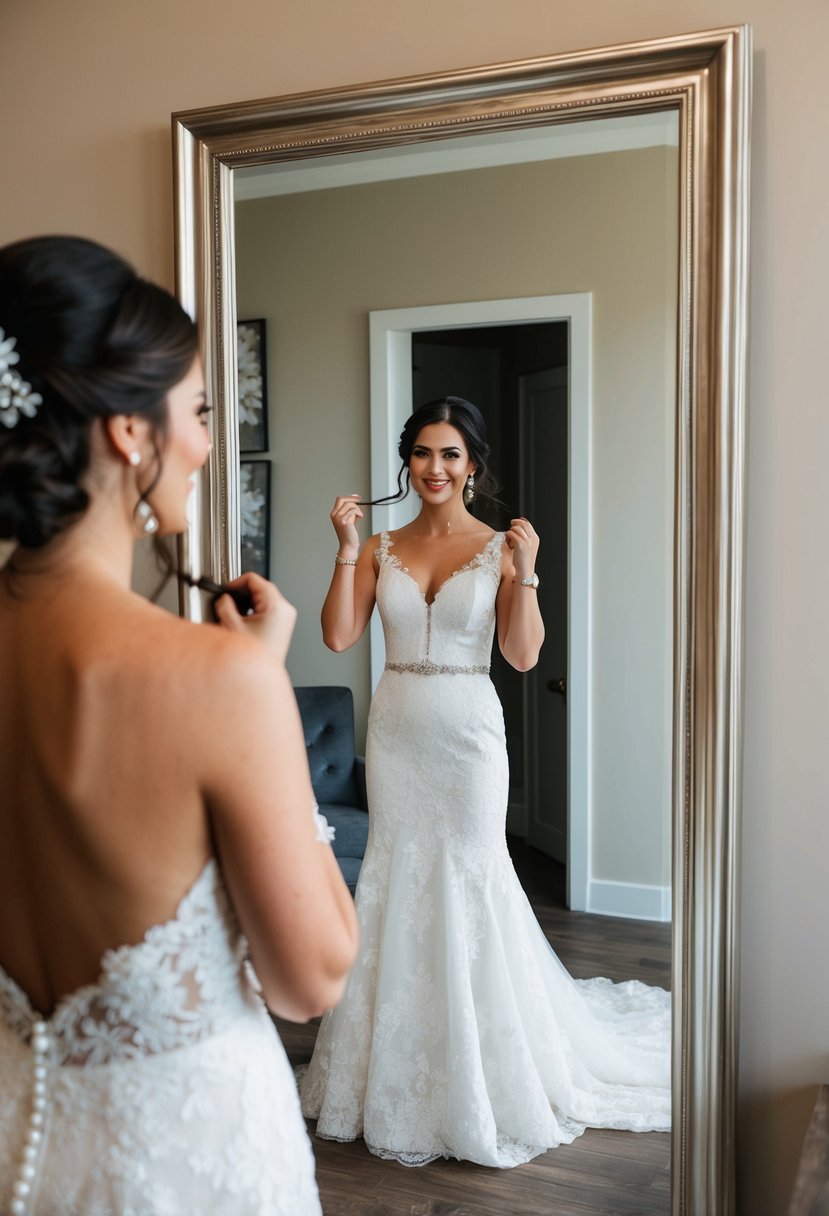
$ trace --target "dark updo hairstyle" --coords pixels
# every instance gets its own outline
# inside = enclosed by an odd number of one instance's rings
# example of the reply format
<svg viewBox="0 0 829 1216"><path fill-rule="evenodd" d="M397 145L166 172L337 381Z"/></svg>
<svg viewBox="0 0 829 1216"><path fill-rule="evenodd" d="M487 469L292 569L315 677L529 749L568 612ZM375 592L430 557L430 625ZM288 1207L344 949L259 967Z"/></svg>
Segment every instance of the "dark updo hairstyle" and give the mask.
<svg viewBox="0 0 829 1216"><path fill-rule="evenodd" d="M90 462L90 432L94 419L127 414L141 414L151 422L158 461L154 484L160 473L160 449L166 436L168 391L185 377L197 353L197 328L172 295L142 278L121 257L94 242L80 238L54 236L27 239L0 248L0 325L8 338L14 336L19 360L14 370L44 399L32 419L21 415L13 428L0 427L0 540L11 539L29 550L41 547L83 515L90 499L82 483Z"/></svg>
<svg viewBox="0 0 829 1216"><path fill-rule="evenodd" d="M420 431L428 425L445 422L456 428L462 434L471 462L476 466L475 479L475 503L482 497L497 503L496 492L498 487L488 465L490 452L484 419L478 407L468 400L453 395L431 400L417 408L406 422L399 439L398 450L402 465L397 477L397 493L362 505L372 506L388 504L402 500L408 495L410 486L409 463Z"/></svg>

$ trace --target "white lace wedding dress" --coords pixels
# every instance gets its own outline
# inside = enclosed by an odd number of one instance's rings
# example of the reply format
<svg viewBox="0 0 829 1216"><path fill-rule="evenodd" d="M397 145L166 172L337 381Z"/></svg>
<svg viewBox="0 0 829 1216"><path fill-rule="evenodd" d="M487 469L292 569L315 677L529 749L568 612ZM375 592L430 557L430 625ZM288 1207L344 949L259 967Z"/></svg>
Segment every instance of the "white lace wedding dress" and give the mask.
<svg viewBox="0 0 829 1216"><path fill-rule="evenodd" d="M502 708L488 676L503 535L496 534L480 555L442 585L431 606L393 553L388 535L381 535L377 600L385 631L387 666L370 707L367 750L370 835L356 895L362 945L342 1002L323 1019L311 1063L299 1080L304 1115L318 1119L317 1135L341 1141L363 1136L371 1152L415 1166L446 1155L498 1167L516 1166L594 1126L636 1130L666 1130L670 1123L670 996L637 982L574 981L550 949L517 879L504 842L508 776Z"/></svg>
<svg viewBox="0 0 829 1216"><path fill-rule="evenodd" d="M245 944L224 889L217 863L211 860L181 903L174 918L149 930L142 943L110 951L103 957L100 980L63 998L49 1020L41 1020L18 985L0 968L0 1212L58 1216L321 1216L311 1149L300 1111L294 1078L269 1017L244 964Z"/></svg>

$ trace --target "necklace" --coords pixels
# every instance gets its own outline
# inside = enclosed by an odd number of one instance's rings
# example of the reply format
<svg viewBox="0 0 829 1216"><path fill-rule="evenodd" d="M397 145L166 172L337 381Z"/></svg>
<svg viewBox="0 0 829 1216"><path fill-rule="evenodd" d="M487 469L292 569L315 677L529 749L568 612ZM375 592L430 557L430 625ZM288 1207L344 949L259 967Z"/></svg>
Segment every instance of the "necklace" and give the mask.
<svg viewBox="0 0 829 1216"><path fill-rule="evenodd" d="M413 533L408 534L407 539L416 540L424 539L429 540L438 540L443 536L462 536L473 533L479 530L475 528L462 528L452 531L452 522L447 520L445 533L438 532L421 534Z"/></svg>

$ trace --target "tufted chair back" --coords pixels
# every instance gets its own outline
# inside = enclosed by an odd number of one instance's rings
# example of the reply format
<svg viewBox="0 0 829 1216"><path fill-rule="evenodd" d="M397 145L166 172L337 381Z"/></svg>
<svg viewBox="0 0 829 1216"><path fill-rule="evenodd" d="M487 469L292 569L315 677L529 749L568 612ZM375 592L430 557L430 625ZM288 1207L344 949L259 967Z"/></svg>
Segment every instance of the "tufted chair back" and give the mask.
<svg viewBox="0 0 829 1216"><path fill-rule="evenodd" d="M301 715L312 782L317 800L320 804L357 806L361 803L355 773L355 739L353 697L350 688L335 686L312 686L294 688Z"/></svg>

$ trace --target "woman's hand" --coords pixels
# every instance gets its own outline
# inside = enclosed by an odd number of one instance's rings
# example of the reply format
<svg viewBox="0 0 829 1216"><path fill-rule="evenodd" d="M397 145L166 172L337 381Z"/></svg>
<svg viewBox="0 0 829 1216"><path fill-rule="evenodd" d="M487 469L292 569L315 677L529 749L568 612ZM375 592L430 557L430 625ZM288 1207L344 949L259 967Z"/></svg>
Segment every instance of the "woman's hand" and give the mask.
<svg viewBox="0 0 829 1216"><path fill-rule="evenodd" d="M512 554L515 576L518 580L532 577L535 570L536 557L540 541L530 522L524 516L511 520L511 526L505 535L505 540Z"/></svg>
<svg viewBox="0 0 829 1216"><path fill-rule="evenodd" d="M297 616L296 608L283 597L276 586L256 573L249 572L229 582L227 587L244 587L252 598L253 612L246 616L241 615L230 595L222 595L216 602L214 609L217 618L222 627L257 638L267 646L283 665L286 659Z"/></svg>
<svg viewBox="0 0 829 1216"><path fill-rule="evenodd" d="M345 496L337 496L330 517L339 541L339 556L347 558L356 557L360 547L360 540L355 521L363 519L363 511L358 504L361 497L358 493Z"/></svg>
<svg viewBox="0 0 829 1216"><path fill-rule="evenodd" d="M505 556L505 566L496 604L498 636L501 653L511 666L521 672L528 671L537 663L544 636L543 622L539 610L538 595L514 585L519 581L532 579L540 540L527 518L521 517L512 520L510 529L504 534L513 568L513 578L509 578L508 560Z"/></svg>

